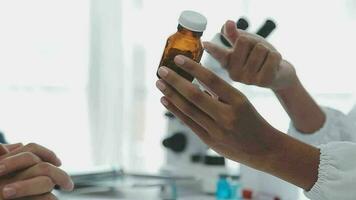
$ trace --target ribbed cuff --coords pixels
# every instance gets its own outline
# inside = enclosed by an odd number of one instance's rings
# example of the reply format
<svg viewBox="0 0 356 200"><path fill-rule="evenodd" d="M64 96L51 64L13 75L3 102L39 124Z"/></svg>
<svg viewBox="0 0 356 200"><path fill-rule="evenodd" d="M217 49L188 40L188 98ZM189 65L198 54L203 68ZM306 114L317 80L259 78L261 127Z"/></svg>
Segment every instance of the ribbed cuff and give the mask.
<svg viewBox="0 0 356 200"><path fill-rule="evenodd" d="M322 190L323 186L328 180L332 180L333 177L329 177L331 176L330 172L336 170L334 166L331 164L333 163L332 159L333 159L328 152L329 151L328 146L329 145L322 145L318 148L320 148L320 160L318 172L318 179L317 181L311 189L310 191L306 191L304 192L307 197L313 200L324 200L326 199Z"/></svg>

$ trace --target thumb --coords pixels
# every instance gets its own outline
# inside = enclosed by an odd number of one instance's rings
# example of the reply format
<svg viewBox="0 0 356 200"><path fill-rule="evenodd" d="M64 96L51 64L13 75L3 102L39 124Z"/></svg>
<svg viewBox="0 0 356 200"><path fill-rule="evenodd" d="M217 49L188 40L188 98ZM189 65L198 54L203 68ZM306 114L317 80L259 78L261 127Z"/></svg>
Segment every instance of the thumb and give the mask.
<svg viewBox="0 0 356 200"><path fill-rule="evenodd" d="M236 40L238 39L240 35L238 30L234 21L230 20L228 20L225 24L223 30L223 35L229 40L231 44L235 44Z"/></svg>
<svg viewBox="0 0 356 200"><path fill-rule="evenodd" d="M230 51L229 50L219 46L210 42L203 42L204 49L213 57L219 62L221 66L225 68L227 65Z"/></svg>

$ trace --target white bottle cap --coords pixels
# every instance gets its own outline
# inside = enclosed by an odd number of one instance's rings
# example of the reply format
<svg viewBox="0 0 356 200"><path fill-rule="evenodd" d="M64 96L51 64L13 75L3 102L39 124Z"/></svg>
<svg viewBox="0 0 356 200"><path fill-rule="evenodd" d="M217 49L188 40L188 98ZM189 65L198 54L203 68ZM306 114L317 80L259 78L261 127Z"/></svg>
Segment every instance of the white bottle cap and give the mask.
<svg viewBox="0 0 356 200"><path fill-rule="evenodd" d="M199 13L194 11L187 10L182 12L179 18L179 24L185 28L195 32L201 32L205 31L207 25L207 21L206 17Z"/></svg>

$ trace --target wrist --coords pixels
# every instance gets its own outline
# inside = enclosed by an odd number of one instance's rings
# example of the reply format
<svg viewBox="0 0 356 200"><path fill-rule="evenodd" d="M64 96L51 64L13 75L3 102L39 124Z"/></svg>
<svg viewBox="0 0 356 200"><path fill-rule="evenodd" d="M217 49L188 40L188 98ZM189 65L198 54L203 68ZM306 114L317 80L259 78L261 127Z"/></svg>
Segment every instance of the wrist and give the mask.
<svg viewBox="0 0 356 200"><path fill-rule="evenodd" d="M285 87L276 89L272 89L272 90L276 95L281 96L290 96L294 94L295 94L296 91L299 91L303 89L303 85L302 84L296 74L295 76L289 85Z"/></svg>
<svg viewBox="0 0 356 200"><path fill-rule="evenodd" d="M306 134L311 134L315 132L321 128L324 124L326 120L326 115L319 106L309 94L300 81L296 76L296 82L292 85L283 89L273 90L275 94L287 112L291 119L295 128L300 132Z"/></svg>
<svg viewBox="0 0 356 200"><path fill-rule="evenodd" d="M274 158L278 157L280 153L281 145L284 141L283 140L283 135L285 135L273 127L266 123L265 125L260 126L260 130L255 137L254 141L255 145L251 145L244 154L248 159L246 164L251 167L261 171L269 172L274 167L271 164L271 160L275 160Z"/></svg>
<svg viewBox="0 0 356 200"><path fill-rule="evenodd" d="M265 158L265 163L263 171L276 176L282 179L306 190L309 191L316 182L318 178L318 172L320 157L320 150L317 148L299 141L281 132L278 131L275 133L274 144L269 153Z"/></svg>
<svg viewBox="0 0 356 200"><path fill-rule="evenodd" d="M298 83L298 79L295 68L294 67L292 64L285 60L281 60L278 69L275 73L276 73L274 79L269 87L271 89L275 91L284 90L289 89L295 87Z"/></svg>

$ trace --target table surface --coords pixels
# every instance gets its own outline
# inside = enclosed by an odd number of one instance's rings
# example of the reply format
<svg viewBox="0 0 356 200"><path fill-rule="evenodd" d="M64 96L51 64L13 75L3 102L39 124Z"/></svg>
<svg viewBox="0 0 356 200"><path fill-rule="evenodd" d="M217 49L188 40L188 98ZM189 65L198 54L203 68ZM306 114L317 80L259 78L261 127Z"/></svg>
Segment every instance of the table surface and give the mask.
<svg viewBox="0 0 356 200"><path fill-rule="evenodd" d="M114 188L109 189L106 187L100 188L94 188L82 189L69 193L56 192L56 196L61 200L107 200L143 200L141 199L148 200L161 200L172 199L172 190L166 188L166 192L162 192L162 187L152 186L145 186L143 187L123 187L118 189ZM179 200L215 200L216 198L210 195L206 195L193 191L187 192L182 189L178 189L177 195Z"/></svg>
<svg viewBox="0 0 356 200"><path fill-rule="evenodd" d="M103 181L94 180L93 182L85 182L84 187L81 187L79 183L77 189L73 192L67 193L56 191L55 194L60 200L111 200L162 200L166 199L191 200L215 200L214 196L205 195L201 193L200 182L194 179L180 180L155 178L144 176L123 176L120 177Z"/></svg>
<svg viewBox="0 0 356 200"><path fill-rule="evenodd" d="M160 197L157 192L158 191L151 190L153 191L135 190L137 191L125 191L124 195L116 192L112 192L99 194L56 194L57 198L61 200L115 200L143 200L141 199L150 200L161 200L166 199L161 197ZM184 196L176 198L179 200L213 200L217 199L213 196L201 195L192 195L190 196Z"/></svg>

